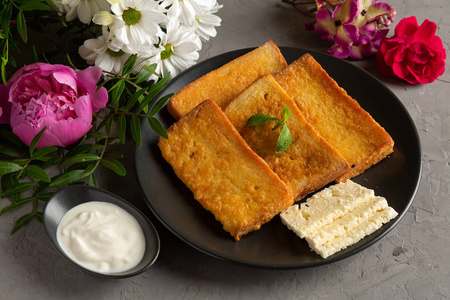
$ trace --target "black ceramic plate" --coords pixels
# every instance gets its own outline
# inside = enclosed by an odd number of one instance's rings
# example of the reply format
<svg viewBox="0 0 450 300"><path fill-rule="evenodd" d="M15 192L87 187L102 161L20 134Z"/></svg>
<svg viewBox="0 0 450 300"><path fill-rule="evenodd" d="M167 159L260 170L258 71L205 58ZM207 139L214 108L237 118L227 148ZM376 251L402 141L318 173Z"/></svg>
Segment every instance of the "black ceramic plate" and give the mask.
<svg viewBox="0 0 450 300"><path fill-rule="evenodd" d="M299 238L282 224L278 216L262 226L260 230L250 233L237 242L223 230L221 224L215 220L213 215L199 205L190 191L176 176L171 167L163 158L157 145L158 137L145 121L142 131L143 146L136 148L136 162L137 176L145 199L150 208L157 217L171 232L190 245L216 258L253 266L269 268L305 268L327 264L351 256L376 242L393 228L406 213L412 202L418 187L421 171L421 149L418 135L414 123L405 108L396 96L378 80L368 73L343 60L328 55L305 50L280 47L288 64L308 51L338 83L342 87L390 133L395 142L394 154L352 180L366 187L374 189L376 194L385 197L390 205L399 213L398 217L356 244L325 259L311 251L306 241ZM247 52L252 49L243 49L220 55L204 61L185 71L168 84L161 96L176 92L189 83L208 72ZM174 121L165 107L156 117L168 128Z"/></svg>

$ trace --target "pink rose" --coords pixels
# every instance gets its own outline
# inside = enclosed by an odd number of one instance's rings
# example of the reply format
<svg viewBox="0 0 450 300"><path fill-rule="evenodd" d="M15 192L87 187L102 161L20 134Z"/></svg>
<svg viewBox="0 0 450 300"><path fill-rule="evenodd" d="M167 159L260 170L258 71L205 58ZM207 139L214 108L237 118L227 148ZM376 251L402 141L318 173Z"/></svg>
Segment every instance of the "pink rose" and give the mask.
<svg viewBox="0 0 450 300"><path fill-rule="evenodd" d="M435 23L426 19L419 28L416 17L412 16L400 21L395 29L395 35L391 38L382 40L380 50L377 54L378 62L378 67L382 75L392 77L396 76L412 84L425 83L430 83L445 72L445 65L446 53L440 38L435 35L437 27Z"/></svg>
<svg viewBox="0 0 450 300"><path fill-rule="evenodd" d="M0 85L0 103L3 113L0 117L0 123L9 123L13 131L25 144L29 145L34 137L46 126L48 127L36 147L53 146L65 147L77 141L90 130L92 121L92 114L105 106L108 99L107 90L102 87L98 92L96 84L102 73L101 69L97 67L89 67L84 70L75 71L70 67L62 65L53 65L41 63L36 63L21 68L12 76L7 85Z"/></svg>

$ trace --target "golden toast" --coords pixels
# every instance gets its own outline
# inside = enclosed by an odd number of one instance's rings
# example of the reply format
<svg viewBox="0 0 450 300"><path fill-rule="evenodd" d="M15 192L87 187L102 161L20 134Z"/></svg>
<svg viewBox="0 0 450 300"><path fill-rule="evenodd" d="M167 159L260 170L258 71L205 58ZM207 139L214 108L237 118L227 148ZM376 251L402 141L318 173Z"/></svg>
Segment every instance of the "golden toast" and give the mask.
<svg viewBox="0 0 450 300"><path fill-rule="evenodd" d="M243 90L255 80L262 75L276 72L287 66L287 64L278 47L272 41L268 41L267 43L235 59L219 68L208 73L186 86L172 96L167 106L171 115L177 120L188 112L200 103L207 99L215 101L218 106L223 108Z"/></svg>
<svg viewBox="0 0 450 300"><path fill-rule="evenodd" d="M305 54L284 69L274 74L274 78L293 99L302 113L317 131L323 137L341 154L352 168L347 171L335 181L340 182L358 175L393 152L394 142L388 133L352 98L332 79L315 59L309 54Z"/></svg>
<svg viewBox="0 0 450 300"><path fill-rule="evenodd" d="M259 156L253 152L236 130L220 108L212 100L206 100L197 106L168 129L168 139L160 138L158 144L164 158L173 168L176 174L194 194L194 198L207 210L211 212L223 225L223 229L227 231L237 240L251 231L257 230L265 223L294 203L291 191Z"/></svg>
<svg viewBox="0 0 450 300"><path fill-rule="evenodd" d="M335 179L346 171L349 167L347 163L337 151L329 145L305 119L290 96L284 91L271 75L265 75L256 80L227 106L223 111L244 139L257 154L262 157L277 175L292 189L294 197L298 200L310 193L319 189ZM272 121L260 126L246 127L248 119L253 115L261 113L282 119L284 105L291 111L291 117L286 123L292 135L292 143L287 150L277 155L275 151L277 141L281 128L271 130L276 123Z"/></svg>

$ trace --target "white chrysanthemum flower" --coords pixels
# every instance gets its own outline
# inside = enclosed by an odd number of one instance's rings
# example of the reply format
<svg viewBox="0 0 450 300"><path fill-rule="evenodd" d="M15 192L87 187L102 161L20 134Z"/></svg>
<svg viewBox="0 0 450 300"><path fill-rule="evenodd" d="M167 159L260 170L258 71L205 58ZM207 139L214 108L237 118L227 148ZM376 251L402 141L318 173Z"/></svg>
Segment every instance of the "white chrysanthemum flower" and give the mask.
<svg viewBox="0 0 450 300"><path fill-rule="evenodd" d="M82 58L86 60L88 64L97 66L101 68L104 73L109 73L118 74L121 70L125 62L129 57L131 55L120 50L118 51L114 51L109 48L106 40L104 38L108 36L107 32L106 34L101 36L96 39L89 39L85 41L83 45L79 47L79 53Z"/></svg>
<svg viewBox="0 0 450 300"><path fill-rule="evenodd" d="M167 33L163 35L156 54L148 63L157 63L156 73L157 73L163 76L170 72L170 77L171 79L184 70L195 64L199 57L197 43L196 41L200 38L192 32L183 29L180 23L175 20L167 24L166 29Z"/></svg>
<svg viewBox="0 0 450 300"><path fill-rule="evenodd" d="M216 1L212 7L203 11L195 18L198 24L195 31L200 37L204 41L208 41L210 37L215 37L217 33L215 27L220 26L221 22L221 18L214 14L223 6L217 4Z"/></svg>
<svg viewBox="0 0 450 300"><path fill-rule="evenodd" d="M123 42L132 52L139 52L141 48L157 42L159 36L163 35L159 24L167 21L167 16L163 14L160 10L158 2L151 0L152 1L142 0L122 0L122 1L111 4L111 11L117 16L119 20L123 21L123 26L117 26L117 28L113 29L113 34Z"/></svg>
<svg viewBox="0 0 450 300"><path fill-rule="evenodd" d="M190 27L196 27L195 19L197 15L199 15L210 7L212 7L212 4L217 0L164 0L161 4L162 7L169 7L167 14L170 20L174 20L177 19L183 24Z"/></svg>
<svg viewBox="0 0 450 300"><path fill-rule="evenodd" d="M59 12L61 12L63 14L67 13L70 9L71 8L67 5L62 4L62 1L64 0L52 0L52 3L58 8Z"/></svg>
<svg viewBox="0 0 450 300"><path fill-rule="evenodd" d="M116 33L125 26L124 21L120 19L115 15L111 14L111 12L103 11L96 14L93 18L93 22L98 25L103 25L102 30L105 40L108 44L108 48L116 52L123 51L132 54L134 53L133 50L128 48L127 44L125 44L123 40L116 36Z"/></svg>
<svg viewBox="0 0 450 300"><path fill-rule="evenodd" d="M106 0L56 0L60 2L63 7L67 7L71 8L67 12L66 16L66 20L70 21L74 19L78 16L78 18L81 22L85 24L89 24L93 16L97 13L101 11L109 11L111 6Z"/></svg>

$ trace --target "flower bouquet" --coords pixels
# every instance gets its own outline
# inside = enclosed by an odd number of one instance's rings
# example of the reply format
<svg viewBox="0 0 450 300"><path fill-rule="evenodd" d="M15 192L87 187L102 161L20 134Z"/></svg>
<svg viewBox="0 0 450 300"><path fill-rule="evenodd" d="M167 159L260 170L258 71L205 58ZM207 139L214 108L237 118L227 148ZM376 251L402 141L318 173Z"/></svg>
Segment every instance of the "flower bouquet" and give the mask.
<svg viewBox="0 0 450 300"><path fill-rule="evenodd" d="M394 8L386 2L377 0L317 0L313 1L291 0L282 0L282 2L292 5L302 12L314 17L314 21L305 25L307 29L315 31L321 38L333 44L328 50L329 54L341 58L363 59L376 55L378 60L378 67L382 75L400 78L411 84L430 83L444 73L446 54L442 41L436 34L437 25L433 22L426 20L419 26L415 17L413 16L400 20L395 29L395 34L392 38L388 38L389 27L395 20L396 12ZM305 6L313 4L313 7L305 8Z"/></svg>
<svg viewBox="0 0 450 300"><path fill-rule="evenodd" d="M89 0L11 0L0 3L0 37L2 86L0 84L0 194L3 201L10 201L0 212L0 216L9 211L29 205L29 212L17 219L12 230L12 234L33 219L42 220L41 207L59 187L71 184L86 184L97 186L95 172L101 165L122 176L126 175L126 170L120 160L123 156L120 152L112 151L110 146L131 140L141 146L141 120L146 119L155 133L167 138L165 130L155 115L165 104L171 95L165 95L157 102L152 101L168 81L180 72L196 63L203 42L216 35L215 27L219 26L221 21L215 14L221 7L216 0ZM50 64L45 53L40 54L33 48L34 59L19 69L13 55L21 50L21 43L27 46L30 22L60 24L61 30L71 32L75 31L89 37L79 45L77 56L85 61L76 67L71 56L67 52L65 64ZM13 75L8 74L8 67L14 70Z"/></svg>

